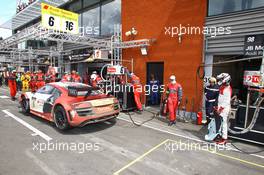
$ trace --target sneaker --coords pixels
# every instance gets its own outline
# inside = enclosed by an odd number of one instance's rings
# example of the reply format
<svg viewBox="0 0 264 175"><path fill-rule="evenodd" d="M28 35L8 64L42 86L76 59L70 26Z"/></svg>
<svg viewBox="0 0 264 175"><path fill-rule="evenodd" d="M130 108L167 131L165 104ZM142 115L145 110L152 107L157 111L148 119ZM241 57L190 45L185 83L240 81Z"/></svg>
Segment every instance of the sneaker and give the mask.
<svg viewBox="0 0 264 175"><path fill-rule="evenodd" d="M223 145L225 145L227 143L227 139L223 139L223 137L220 141L216 142L216 144Z"/></svg>
<svg viewBox="0 0 264 175"><path fill-rule="evenodd" d="M204 118L202 121L202 124L206 124L207 122L206 118L205 120Z"/></svg>

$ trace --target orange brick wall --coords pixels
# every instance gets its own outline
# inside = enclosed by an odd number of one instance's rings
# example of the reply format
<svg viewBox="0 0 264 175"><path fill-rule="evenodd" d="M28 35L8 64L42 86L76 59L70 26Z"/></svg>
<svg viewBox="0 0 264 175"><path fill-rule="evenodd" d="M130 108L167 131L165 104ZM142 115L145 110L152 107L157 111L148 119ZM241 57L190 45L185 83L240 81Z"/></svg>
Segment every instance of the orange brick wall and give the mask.
<svg viewBox="0 0 264 175"><path fill-rule="evenodd" d="M170 75L175 74L179 83L182 84L184 93L184 99L188 97L189 103L187 110L191 111L191 99L195 97L195 110L197 111L201 103L202 93L202 80L198 80L196 89L196 73L198 66L202 63L203 43L203 35L186 35L182 36L182 41L180 44L176 35L173 39L165 34L165 27L179 26L181 24L184 26L198 26L202 29L204 25L207 8L206 0L122 0L122 20L123 40L142 39L156 38L156 42L151 45L148 49L148 56L142 56L139 48L125 49L123 51L123 59L126 60L134 59L134 73L140 77L143 84L146 84L146 76L147 72L146 67L146 62L164 62L164 83L167 84ZM125 36L125 32L130 30L134 26L139 33L133 38Z"/></svg>

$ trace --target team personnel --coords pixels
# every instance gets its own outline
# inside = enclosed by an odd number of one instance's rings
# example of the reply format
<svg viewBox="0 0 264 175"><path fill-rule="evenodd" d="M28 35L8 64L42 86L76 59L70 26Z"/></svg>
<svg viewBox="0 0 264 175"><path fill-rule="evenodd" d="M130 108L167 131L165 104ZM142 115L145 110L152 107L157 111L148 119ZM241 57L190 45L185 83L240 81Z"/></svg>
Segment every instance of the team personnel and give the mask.
<svg viewBox="0 0 264 175"><path fill-rule="evenodd" d="M38 89L44 86L45 84L45 76L43 72L41 71L43 70L39 70L37 74L36 75L36 82L37 80L36 85L37 89Z"/></svg>
<svg viewBox="0 0 264 175"><path fill-rule="evenodd" d="M54 67L51 66L50 65L46 74L46 83L51 83L56 81L56 71Z"/></svg>
<svg viewBox="0 0 264 175"><path fill-rule="evenodd" d="M35 92L37 89L37 79L36 72L33 72L29 75L31 76L30 81L30 87L32 92Z"/></svg>
<svg viewBox="0 0 264 175"><path fill-rule="evenodd" d="M0 88L3 84L3 79L4 77L2 72L0 72Z"/></svg>
<svg viewBox="0 0 264 175"><path fill-rule="evenodd" d="M159 84L159 80L155 79L155 76L152 74L151 73L150 79L148 83L148 84L150 87L150 100L152 105L157 105L159 102L159 94L158 90Z"/></svg>
<svg viewBox="0 0 264 175"><path fill-rule="evenodd" d="M78 73L77 73L74 69L71 73L70 81L72 82L76 82L81 83L82 81L82 80Z"/></svg>
<svg viewBox="0 0 264 175"><path fill-rule="evenodd" d="M89 77L88 72L85 72L83 76L83 83L88 85L89 83Z"/></svg>
<svg viewBox="0 0 264 175"><path fill-rule="evenodd" d="M17 87L17 91L21 91L22 89L22 83L21 79L22 73L18 73L16 74L17 80L16 78Z"/></svg>
<svg viewBox="0 0 264 175"><path fill-rule="evenodd" d="M182 88L180 84L176 82L176 77L173 75L171 75L170 78L170 82L167 86L166 94L167 96L167 102L169 113L169 120L170 120L168 124L170 126L174 124L176 124L176 113L177 109L181 102L182 98Z"/></svg>
<svg viewBox="0 0 264 175"><path fill-rule="evenodd" d="M133 73L131 73L130 72L129 77L131 80L131 81L133 88L134 98L137 108L141 113L142 109L143 111L141 101L140 99L142 91L142 86L140 82L140 78Z"/></svg>
<svg viewBox="0 0 264 175"><path fill-rule="evenodd" d="M62 78L61 82L70 82L71 76L68 72L65 72L64 76Z"/></svg>
<svg viewBox="0 0 264 175"><path fill-rule="evenodd" d="M14 69L10 74L9 72L8 81L8 87L9 85L11 99L12 99L14 102L15 98L17 91L16 76L16 72Z"/></svg>
<svg viewBox="0 0 264 175"><path fill-rule="evenodd" d="M213 113L215 107L217 106L219 93L219 87L216 83L216 78L212 77L208 79L210 80L209 81L210 85L206 86L204 91L205 93L205 100L206 116L206 121L204 121L202 122L207 124L210 123L210 119L212 118L214 114Z"/></svg>
<svg viewBox="0 0 264 175"><path fill-rule="evenodd" d="M29 90L29 86L31 79L30 73L28 70L26 73L22 74L21 78L22 84L22 91L28 91Z"/></svg>
<svg viewBox="0 0 264 175"><path fill-rule="evenodd" d="M217 114L215 118L216 122L216 132L221 134L221 138L217 138L216 141L219 144L225 144L227 139L228 128L227 123L228 116L230 112L231 108L231 103L232 89L230 85L231 80L231 76L230 75L226 73L223 73L217 76L218 85L220 86L219 89L218 105L216 109L216 112ZM220 132L221 123L222 121L222 127Z"/></svg>
<svg viewBox="0 0 264 175"><path fill-rule="evenodd" d="M102 80L100 76L98 75L96 71L93 71L91 77L90 83L92 87L97 87L98 83Z"/></svg>

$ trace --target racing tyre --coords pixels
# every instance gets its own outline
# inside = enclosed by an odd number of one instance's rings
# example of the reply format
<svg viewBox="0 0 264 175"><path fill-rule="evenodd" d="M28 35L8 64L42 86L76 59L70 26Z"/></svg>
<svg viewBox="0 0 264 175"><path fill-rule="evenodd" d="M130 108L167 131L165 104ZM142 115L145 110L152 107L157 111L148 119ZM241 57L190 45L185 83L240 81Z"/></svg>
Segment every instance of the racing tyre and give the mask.
<svg viewBox="0 0 264 175"><path fill-rule="evenodd" d="M30 113L30 109L29 100L24 97L23 98L21 102L21 104L22 112L28 115Z"/></svg>
<svg viewBox="0 0 264 175"><path fill-rule="evenodd" d="M70 125L69 125L66 113L63 107L61 106L57 106L54 111L54 121L55 123L57 128L61 130L66 130L70 128Z"/></svg>

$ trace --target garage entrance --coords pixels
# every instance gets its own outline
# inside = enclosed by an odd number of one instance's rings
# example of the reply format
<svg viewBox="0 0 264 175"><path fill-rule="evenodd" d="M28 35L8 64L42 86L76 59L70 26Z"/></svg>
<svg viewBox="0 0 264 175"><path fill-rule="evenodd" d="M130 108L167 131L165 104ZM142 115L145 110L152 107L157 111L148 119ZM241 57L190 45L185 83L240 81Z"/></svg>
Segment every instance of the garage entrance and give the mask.
<svg viewBox="0 0 264 175"><path fill-rule="evenodd" d="M243 79L244 71L247 70L256 71L260 70L261 63L261 59L257 60L252 60L242 61L224 64L216 65L213 66L213 71L211 75L216 76L221 73L225 72L230 74L232 79L231 84L233 91L233 95L237 94L239 99L242 100L242 103L246 104L247 93L247 89L243 84ZM226 56L214 56L213 61L214 59L214 63L224 61L235 59L239 59L244 58L244 55L230 55Z"/></svg>
<svg viewBox="0 0 264 175"><path fill-rule="evenodd" d="M148 85L150 85L151 77L154 76L154 79L157 80L158 80L158 84L161 85L163 84L164 70L164 62L150 62L146 64L147 68L147 76L146 81ZM146 96L146 105L148 106L152 106L159 105L160 103L160 98L161 94L159 92L157 95L157 99L154 98L155 94L152 93L154 92L150 92L150 94Z"/></svg>

